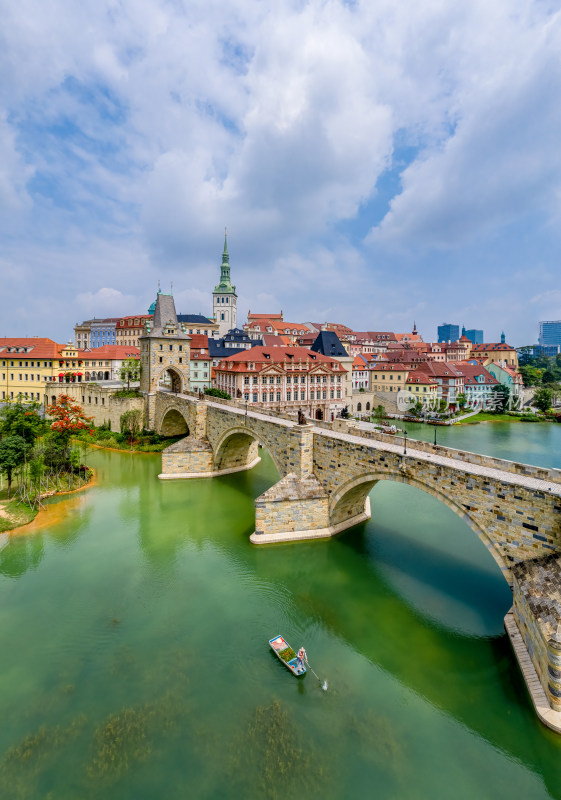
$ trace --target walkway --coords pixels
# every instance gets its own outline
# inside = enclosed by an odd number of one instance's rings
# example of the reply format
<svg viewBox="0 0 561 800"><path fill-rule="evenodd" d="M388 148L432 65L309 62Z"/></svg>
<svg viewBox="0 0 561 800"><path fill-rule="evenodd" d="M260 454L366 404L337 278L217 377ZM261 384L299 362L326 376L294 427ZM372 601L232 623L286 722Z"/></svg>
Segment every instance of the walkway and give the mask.
<svg viewBox="0 0 561 800"><path fill-rule="evenodd" d="M407 444L407 453L404 455L404 445L379 442L375 440L363 438L355 435L340 433L314 427L314 433L336 439L382 451L391 452L435 464L500 481L509 484L522 486L533 491L539 491L561 497L561 484L551 482L518 474L508 472L494 468L482 466L436 454L427 453L414 448L414 441L409 440ZM402 441L404 437L399 437Z"/></svg>

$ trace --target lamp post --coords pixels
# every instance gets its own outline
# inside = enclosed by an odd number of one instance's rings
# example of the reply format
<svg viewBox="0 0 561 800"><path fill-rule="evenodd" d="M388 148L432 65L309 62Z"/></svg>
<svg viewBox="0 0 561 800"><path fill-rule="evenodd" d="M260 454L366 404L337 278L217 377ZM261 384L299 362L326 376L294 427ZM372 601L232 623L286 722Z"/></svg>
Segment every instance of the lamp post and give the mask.
<svg viewBox="0 0 561 800"><path fill-rule="evenodd" d="M437 446L437 427L435 423L434 428L434 446Z"/></svg>
<svg viewBox="0 0 561 800"><path fill-rule="evenodd" d="M407 453L406 447L407 445L407 430L404 430L404 455L408 454Z"/></svg>

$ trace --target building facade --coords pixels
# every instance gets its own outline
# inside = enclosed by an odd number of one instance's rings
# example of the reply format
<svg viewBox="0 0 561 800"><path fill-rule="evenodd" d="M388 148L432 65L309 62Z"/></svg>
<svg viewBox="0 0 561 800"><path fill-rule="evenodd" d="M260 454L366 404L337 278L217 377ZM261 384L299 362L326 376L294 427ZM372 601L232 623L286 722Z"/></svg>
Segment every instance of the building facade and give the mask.
<svg viewBox="0 0 561 800"><path fill-rule="evenodd" d="M215 386L228 393L232 398L244 401L250 405L263 407L285 413L301 411L310 418L321 420L337 416L347 403L345 389L346 372L338 360L303 348L293 347L256 347L221 360L215 370Z"/></svg>
<svg viewBox="0 0 561 800"><path fill-rule="evenodd" d="M556 321L539 321L539 336L538 341L541 346L557 346L561 345L561 320Z"/></svg>
<svg viewBox="0 0 561 800"><path fill-rule="evenodd" d="M67 345L59 344L48 338L38 337L28 338L0 338L0 400L7 401L19 399L44 403L46 383L52 381L65 381L68 374L68 380L80 381L82 369L81 355L71 342Z"/></svg>
<svg viewBox="0 0 561 800"><path fill-rule="evenodd" d="M144 327L147 321L153 319L153 315L149 314L142 314L138 315L132 315L119 318L116 324L116 345L139 348L139 341L140 337L144 331Z"/></svg>
<svg viewBox="0 0 561 800"><path fill-rule="evenodd" d="M90 327L90 347L95 348L107 345L116 344L116 326L119 318L108 318L104 319L97 319L91 320Z"/></svg>

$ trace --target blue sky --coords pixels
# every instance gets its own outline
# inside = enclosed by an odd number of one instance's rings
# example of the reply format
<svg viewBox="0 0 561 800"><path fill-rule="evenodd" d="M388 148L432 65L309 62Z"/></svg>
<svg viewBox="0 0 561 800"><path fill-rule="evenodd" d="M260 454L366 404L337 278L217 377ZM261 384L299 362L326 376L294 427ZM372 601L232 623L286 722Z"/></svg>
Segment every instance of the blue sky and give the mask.
<svg viewBox="0 0 561 800"><path fill-rule="evenodd" d="M560 253L561 237L561 14L558 2L512 0L406 3L281 0L274 4L244 0L85 0L81 2L21 0L8 6L0 35L0 259L3 279L1 336L38 334L65 342L80 319L143 312L154 298L159 279L164 289L173 282L178 312L211 313L211 292L219 273L224 226L228 225L232 277L238 288L240 312L282 310L290 321L342 321L357 329L410 330L414 319L426 340L436 336L436 326L445 321L484 329L487 340L497 340L503 328L513 345L536 342L538 319L561 319Z"/></svg>

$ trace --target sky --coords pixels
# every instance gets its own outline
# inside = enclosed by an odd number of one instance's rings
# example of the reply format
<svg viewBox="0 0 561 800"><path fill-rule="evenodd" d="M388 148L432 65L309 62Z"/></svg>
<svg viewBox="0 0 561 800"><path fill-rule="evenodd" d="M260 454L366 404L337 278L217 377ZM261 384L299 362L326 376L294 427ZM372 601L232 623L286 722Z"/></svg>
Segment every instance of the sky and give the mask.
<svg viewBox="0 0 561 800"><path fill-rule="evenodd" d="M74 324L86 318L145 313L159 288L173 291L178 312L210 314L227 225L232 279L238 290L238 323L249 311L284 313L286 321L339 321L359 330L411 331L414 320L426 341L436 338L436 325L447 322L485 330L485 341L498 341L502 330L513 346L537 342L538 320L561 318L561 4L542 0L404 0L115 0L22 0L4 3L0 40L0 268L2 276L0 336L45 335L63 343L73 337Z"/></svg>

